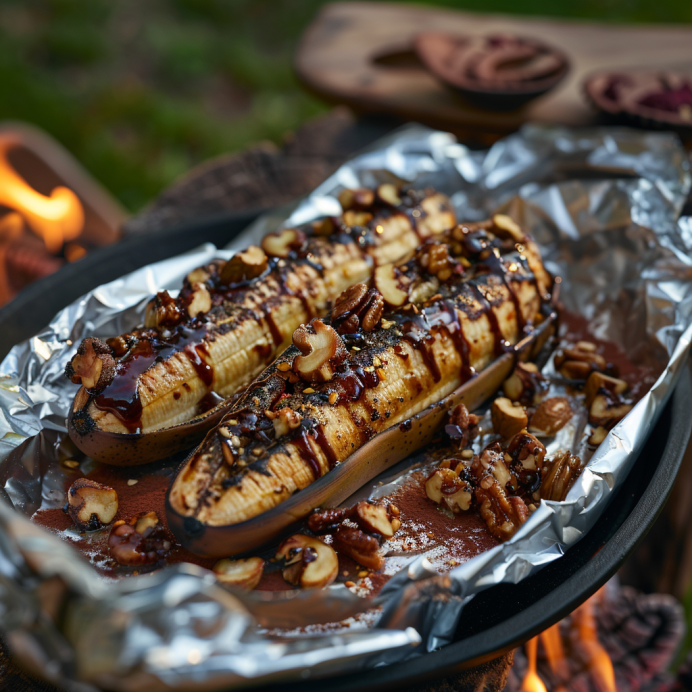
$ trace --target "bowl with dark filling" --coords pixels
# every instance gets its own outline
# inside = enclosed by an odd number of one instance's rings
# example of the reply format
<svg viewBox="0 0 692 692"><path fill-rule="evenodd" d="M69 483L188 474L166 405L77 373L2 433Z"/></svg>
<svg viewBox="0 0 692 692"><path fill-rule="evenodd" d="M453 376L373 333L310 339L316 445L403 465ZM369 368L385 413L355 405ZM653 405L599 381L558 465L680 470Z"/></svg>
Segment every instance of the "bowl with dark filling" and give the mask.
<svg viewBox="0 0 692 692"><path fill-rule="evenodd" d="M569 60L562 51L536 39L502 34L483 36L466 36L435 32L425 32L417 35L414 42L415 50L426 68L440 80L463 96L468 102L479 107L494 110L513 110L554 88L566 75L569 69Z"/></svg>
<svg viewBox="0 0 692 692"><path fill-rule="evenodd" d="M684 136L692 136L692 73L653 71L619 71L593 73L584 82L585 93L590 102L603 114L610 118L649 128L674 129Z"/></svg>

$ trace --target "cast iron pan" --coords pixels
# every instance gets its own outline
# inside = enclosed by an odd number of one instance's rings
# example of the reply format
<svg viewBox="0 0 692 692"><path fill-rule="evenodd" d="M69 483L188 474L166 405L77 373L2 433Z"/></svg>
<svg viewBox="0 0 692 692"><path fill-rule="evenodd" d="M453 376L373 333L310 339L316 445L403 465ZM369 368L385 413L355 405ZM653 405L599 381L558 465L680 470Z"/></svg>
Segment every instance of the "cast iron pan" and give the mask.
<svg viewBox="0 0 692 692"><path fill-rule="evenodd" d="M500 585L483 592L465 607L454 642L439 650L396 665L325 679L311 681L308 677L299 682L280 685L284 692L305 692L408 688L416 682L440 678L492 659L514 648L564 617L591 595L613 575L643 538L665 504L673 485L692 431L692 419L687 412L692 396L692 375L688 364L675 391L632 470L595 527L563 557L546 566L534 576L516 585ZM207 240L221 246L228 242L257 216L257 212L244 212L189 223L128 239L116 245L93 252L83 259L32 285L0 311L0 358L15 344L39 332L57 311L90 289L150 263L186 251ZM277 687L273 685L252 688L263 692Z"/></svg>

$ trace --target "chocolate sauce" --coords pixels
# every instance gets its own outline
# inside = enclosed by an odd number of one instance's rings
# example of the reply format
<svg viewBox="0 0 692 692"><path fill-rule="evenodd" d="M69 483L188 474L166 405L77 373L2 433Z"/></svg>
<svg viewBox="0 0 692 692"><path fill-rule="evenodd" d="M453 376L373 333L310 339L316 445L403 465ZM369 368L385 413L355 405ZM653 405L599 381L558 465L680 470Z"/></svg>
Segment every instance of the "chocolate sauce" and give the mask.
<svg viewBox="0 0 692 692"><path fill-rule="evenodd" d="M301 429L299 433L295 438L291 440L291 443L301 451L302 458L310 467L315 480L316 480L322 476L321 469L318 457L315 454L310 444L307 431L305 429Z"/></svg>
<svg viewBox="0 0 692 692"><path fill-rule="evenodd" d="M156 363L165 359L174 353L183 351L208 387L213 379L213 370L202 358L197 348L205 349L204 345L200 343L207 332L207 325L202 323L193 328L178 326L169 338L140 339L117 364L118 370L116 377L94 400L96 407L114 413L131 434L141 429L142 404L139 395L138 387L139 377Z"/></svg>

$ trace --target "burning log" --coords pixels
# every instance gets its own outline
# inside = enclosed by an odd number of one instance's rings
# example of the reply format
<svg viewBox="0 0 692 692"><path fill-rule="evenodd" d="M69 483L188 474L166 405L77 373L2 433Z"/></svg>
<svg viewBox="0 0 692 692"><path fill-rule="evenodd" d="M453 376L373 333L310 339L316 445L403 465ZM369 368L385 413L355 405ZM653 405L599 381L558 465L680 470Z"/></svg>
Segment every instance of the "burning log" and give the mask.
<svg viewBox="0 0 692 692"><path fill-rule="evenodd" d="M612 583L609 587L600 591L561 622L539 635L537 649L536 672L548 692L562 688L569 692L638 692L643 689L654 689L659 692L677 689L692 689L684 686L684 670L677 681L666 672L684 636L685 624L682 606L673 596L658 594L645 595L629 587L619 588ZM511 692L527 689L525 679L530 667L532 645L515 651L515 662L505 690Z"/></svg>

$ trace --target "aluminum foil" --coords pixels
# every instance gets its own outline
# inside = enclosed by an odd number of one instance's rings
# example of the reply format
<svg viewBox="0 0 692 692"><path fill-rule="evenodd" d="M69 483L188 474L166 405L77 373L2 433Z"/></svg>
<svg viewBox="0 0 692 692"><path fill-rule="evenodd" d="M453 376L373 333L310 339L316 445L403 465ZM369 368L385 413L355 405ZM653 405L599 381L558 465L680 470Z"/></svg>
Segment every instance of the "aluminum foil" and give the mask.
<svg viewBox="0 0 692 692"><path fill-rule="evenodd" d="M0 627L19 660L60 684L73 690L213 690L254 683L322 676L387 664L442 646L451 640L466 602L478 592L501 582L516 583L560 556L593 526L634 461L669 396L687 356L692 334L692 218L678 218L691 184L688 159L674 135L602 128L582 131L529 127L482 152L472 152L448 134L412 125L379 142L349 162L294 208L263 217L222 251L209 245L138 271L92 291L59 313L42 333L15 347L0 366L0 537ZM564 503L544 502L512 540L474 558L441 577L425 554L415 556L386 584L366 625L325 633L309 626L324 619L343 620L371 605L340 586L317 592L240 594L219 587L210 573L191 565L176 565L155 573L114 582L104 579L68 544L27 520L38 507L57 507L63 500L59 477L55 472L65 431L65 418L74 390L61 373L83 336L108 336L126 331L140 321L147 298L160 289L174 290L188 271L214 257L225 257L274 229L340 211L336 199L339 189L402 179L418 186L430 185L450 195L461 220L478 220L497 210L507 211L528 228L541 246L550 270L562 277L561 298L568 308L587 316L597 336L618 342L629 355L656 352L663 357L663 372L651 389L597 450Z"/></svg>

